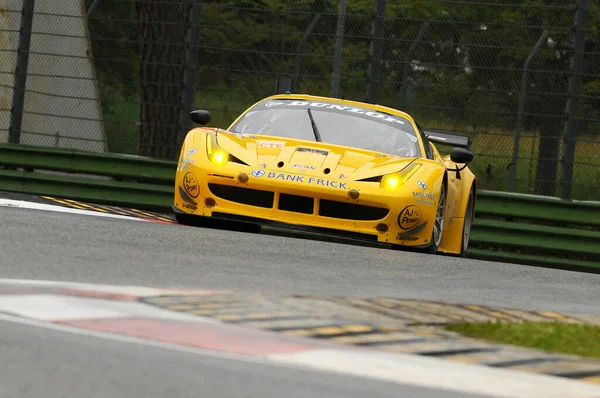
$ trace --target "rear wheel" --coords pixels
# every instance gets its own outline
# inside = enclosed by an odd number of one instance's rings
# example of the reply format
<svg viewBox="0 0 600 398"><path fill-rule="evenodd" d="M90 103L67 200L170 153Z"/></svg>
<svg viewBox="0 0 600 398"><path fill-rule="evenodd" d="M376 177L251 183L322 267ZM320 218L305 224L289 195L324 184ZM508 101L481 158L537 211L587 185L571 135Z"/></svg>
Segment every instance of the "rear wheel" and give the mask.
<svg viewBox="0 0 600 398"><path fill-rule="evenodd" d="M460 256L465 257L468 248L473 217L474 197L474 191L472 187L469 194L469 198L465 212L464 223L463 228L461 248Z"/></svg>
<svg viewBox="0 0 600 398"><path fill-rule="evenodd" d="M433 231L432 230L431 244L424 250L428 253L432 254L436 254L440 245L442 237L444 225L445 205L446 193L446 189L445 184L442 184L440 194L440 198L436 214Z"/></svg>

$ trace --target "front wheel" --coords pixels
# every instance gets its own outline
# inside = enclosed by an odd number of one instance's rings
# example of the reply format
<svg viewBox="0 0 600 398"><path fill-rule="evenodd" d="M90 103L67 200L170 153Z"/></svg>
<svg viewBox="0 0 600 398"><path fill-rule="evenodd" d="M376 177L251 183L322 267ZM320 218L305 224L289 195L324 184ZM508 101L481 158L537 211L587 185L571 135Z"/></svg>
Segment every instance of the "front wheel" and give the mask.
<svg viewBox="0 0 600 398"><path fill-rule="evenodd" d="M442 237L444 225L445 208L446 190L445 184L442 184L440 193L440 197L435 219L433 231L432 232L431 243L425 250L426 253L432 254L436 254L440 245Z"/></svg>

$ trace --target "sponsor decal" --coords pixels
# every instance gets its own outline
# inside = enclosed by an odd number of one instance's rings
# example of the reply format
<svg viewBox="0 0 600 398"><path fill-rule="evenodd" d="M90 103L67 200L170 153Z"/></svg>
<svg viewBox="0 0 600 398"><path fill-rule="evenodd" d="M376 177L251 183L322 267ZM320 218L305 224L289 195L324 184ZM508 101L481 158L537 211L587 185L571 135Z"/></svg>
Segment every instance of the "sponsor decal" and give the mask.
<svg viewBox="0 0 600 398"><path fill-rule="evenodd" d="M282 142L274 142L262 141L260 142L259 143L259 147L264 148L282 148L284 147L284 143Z"/></svg>
<svg viewBox="0 0 600 398"><path fill-rule="evenodd" d="M435 195L431 193L425 192L418 192L412 191L413 197L419 198L428 199L432 201L435 201Z"/></svg>
<svg viewBox="0 0 600 398"><path fill-rule="evenodd" d="M343 173L339 175L338 178L342 179L347 178L344 173Z"/></svg>
<svg viewBox="0 0 600 398"><path fill-rule="evenodd" d="M285 102L269 101L267 101L264 105L265 107L269 107L285 105Z"/></svg>
<svg viewBox="0 0 600 398"><path fill-rule="evenodd" d="M402 229L407 230L414 228L421 220L421 211L418 207L413 205L410 205L403 208L398 217L398 224Z"/></svg>
<svg viewBox="0 0 600 398"><path fill-rule="evenodd" d="M187 156L191 156L197 152L197 148L195 148L191 149L191 150L187 152Z"/></svg>
<svg viewBox="0 0 600 398"><path fill-rule="evenodd" d="M419 237L410 235L404 235L400 233L399 232L396 238L396 239L402 241L415 241L419 239Z"/></svg>
<svg viewBox="0 0 600 398"><path fill-rule="evenodd" d="M291 167L301 169L300 171L305 171L307 169L311 170L315 170L318 169L314 166L303 165L297 164L295 164Z"/></svg>
<svg viewBox="0 0 600 398"><path fill-rule="evenodd" d="M300 147L296 150L299 152L304 152L320 154L326 156L327 156L329 152L324 150L315 149L302 147Z"/></svg>
<svg viewBox="0 0 600 398"><path fill-rule="evenodd" d="M326 187L330 187L336 189L340 189L347 190L346 183L341 182L337 181L305 176L295 175L284 173L270 172L266 175L268 179L272 179L286 181L290 181L298 183L321 186Z"/></svg>
<svg viewBox="0 0 600 398"><path fill-rule="evenodd" d="M276 105L279 105L289 107L301 107L319 108L335 110L351 113L363 115L373 118L392 123L405 124L404 121L391 115L368 109L336 104L318 102L302 101L292 101ZM276 106L270 103L269 107Z"/></svg>
<svg viewBox="0 0 600 398"><path fill-rule="evenodd" d="M185 170L189 170L189 169L188 165L192 165L195 163L194 160L187 158L183 158L179 160L178 165L178 170L181 171Z"/></svg>
<svg viewBox="0 0 600 398"><path fill-rule="evenodd" d="M183 178L183 183L184 189L188 195L194 198L196 198L199 194L199 185L197 180L194 174L190 172L187 172Z"/></svg>
<svg viewBox="0 0 600 398"><path fill-rule="evenodd" d="M253 177L257 177L258 178L263 176L267 173L264 170L260 169L256 169L252 171L251 174Z"/></svg>
<svg viewBox="0 0 600 398"><path fill-rule="evenodd" d="M426 190L427 190L427 186L423 181L419 180L418 182L417 180L417 183L421 189Z"/></svg>
<svg viewBox="0 0 600 398"><path fill-rule="evenodd" d="M420 199L418 199L417 202L419 204L430 205L434 205L435 203L433 202Z"/></svg>
<svg viewBox="0 0 600 398"><path fill-rule="evenodd" d="M184 202L183 207L191 210L197 210L197 206L189 205L191 204L185 204Z"/></svg>
<svg viewBox="0 0 600 398"><path fill-rule="evenodd" d="M186 164L192 165L196 162L193 159L183 158L179 161L179 164L183 165Z"/></svg>

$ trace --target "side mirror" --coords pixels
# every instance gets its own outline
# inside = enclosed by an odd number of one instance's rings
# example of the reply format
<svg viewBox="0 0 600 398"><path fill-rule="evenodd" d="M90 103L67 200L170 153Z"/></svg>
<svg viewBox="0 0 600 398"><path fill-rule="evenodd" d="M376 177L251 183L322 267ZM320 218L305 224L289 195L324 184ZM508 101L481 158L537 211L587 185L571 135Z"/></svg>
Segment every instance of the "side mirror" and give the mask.
<svg viewBox="0 0 600 398"><path fill-rule="evenodd" d="M461 164L465 164L469 163L473 160L474 156L474 154L468 150L463 148L457 148L459 147L452 149L450 156L451 161L455 163Z"/></svg>
<svg viewBox="0 0 600 398"><path fill-rule="evenodd" d="M209 111L205 110L195 110L190 113L190 117L192 121L193 122L200 125L204 125L208 124L211 120L211 114Z"/></svg>

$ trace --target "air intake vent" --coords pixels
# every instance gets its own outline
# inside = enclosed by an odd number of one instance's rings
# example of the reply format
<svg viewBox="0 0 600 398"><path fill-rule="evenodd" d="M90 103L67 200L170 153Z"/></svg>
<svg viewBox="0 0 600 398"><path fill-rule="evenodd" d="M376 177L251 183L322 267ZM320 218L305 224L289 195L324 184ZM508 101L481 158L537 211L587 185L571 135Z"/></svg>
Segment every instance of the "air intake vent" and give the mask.
<svg viewBox="0 0 600 398"><path fill-rule="evenodd" d="M269 191L265 191L246 188L235 187L219 184L209 183L209 190L217 197L234 202L249 205L266 208L272 208L274 201L274 193Z"/></svg>
<svg viewBox="0 0 600 398"><path fill-rule="evenodd" d="M308 214L312 214L314 210L314 198L295 195L281 193L279 199L279 209L282 210L301 213Z"/></svg>
<svg viewBox="0 0 600 398"><path fill-rule="evenodd" d="M389 213L389 209L355 204L351 203L326 200L320 200L319 211L319 215L322 216L343 219L364 221L373 220L380 220L386 217Z"/></svg>
<svg viewBox="0 0 600 398"><path fill-rule="evenodd" d="M383 177L384 176L374 176L376 177L372 177L358 180L356 181L367 182L375 182L380 183Z"/></svg>

